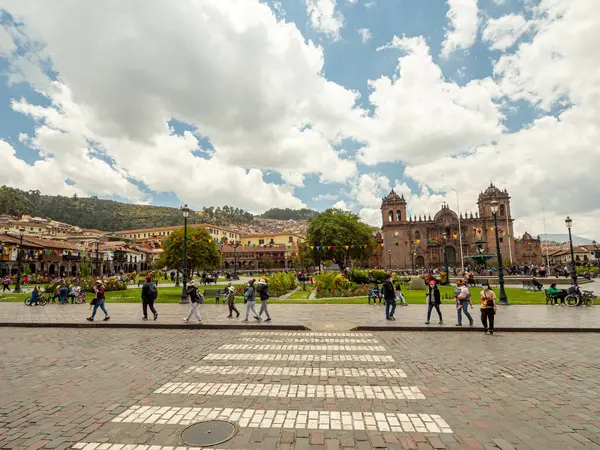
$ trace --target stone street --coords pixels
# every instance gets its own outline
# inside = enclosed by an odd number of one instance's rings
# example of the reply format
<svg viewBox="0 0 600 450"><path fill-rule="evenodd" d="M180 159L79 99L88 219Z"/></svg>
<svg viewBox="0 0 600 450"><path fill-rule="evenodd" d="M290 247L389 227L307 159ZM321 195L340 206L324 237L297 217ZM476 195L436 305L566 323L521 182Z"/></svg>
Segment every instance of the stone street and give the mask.
<svg viewBox="0 0 600 450"><path fill-rule="evenodd" d="M444 303L441 307L445 324L439 326L436 311L432 310L431 325L425 326L427 309L426 305L397 306L396 321L385 321L385 306L361 304L270 304L269 310L273 318L271 323L263 322L259 325L268 327L288 326L305 327L312 330L349 331L357 327L411 328L456 330L457 314L454 305ZM595 330L600 331L600 307L556 307L541 305L513 305L505 307L499 306L496 318L496 328L507 330ZM0 324L74 325L86 325L85 318L90 314L89 305L50 305L29 307L21 303L0 303ZM151 327L156 326L186 326L182 318L187 314L189 306L178 304L156 304L159 315L159 321L142 321L142 303L109 303L105 305L111 316L110 325ZM228 309L224 304L204 304L199 306L203 326L244 326L239 319L227 319ZM474 329L482 331L478 304L470 311L474 319ZM103 313L99 311L94 324L98 326L107 325L102 321ZM245 305L240 301L237 306L243 317ZM468 320L463 317L463 330L469 330ZM257 327L256 321L250 317L249 327Z"/></svg>
<svg viewBox="0 0 600 450"><path fill-rule="evenodd" d="M2 401L0 408L0 449L185 450L196 448L183 444L180 434L188 424L215 418L233 421L240 429L232 439L212 448L229 449L472 449L533 450L600 449L600 389L596 380L600 367L596 334L557 334L497 333L493 336L465 333L383 332L293 332L225 330L167 330L0 328Z"/></svg>

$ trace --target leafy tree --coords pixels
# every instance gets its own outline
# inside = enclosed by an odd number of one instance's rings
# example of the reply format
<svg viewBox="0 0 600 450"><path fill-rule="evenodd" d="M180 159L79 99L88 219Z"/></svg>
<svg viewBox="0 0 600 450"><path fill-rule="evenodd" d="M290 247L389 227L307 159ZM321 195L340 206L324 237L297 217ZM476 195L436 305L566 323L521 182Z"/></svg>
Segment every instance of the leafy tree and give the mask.
<svg viewBox="0 0 600 450"><path fill-rule="evenodd" d="M31 213L33 211L34 207L33 203L28 199L22 190L3 185L0 189L0 214L6 214L14 216L20 216Z"/></svg>
<svg viewBox="0 0 600 450"><path fill-rule="evenodd" d="M372 254L375 241L372 232L371 227L362 222L356 214L349 212L334 209L330 209L309 220L309 226L307 232L307 242L314 247L314 256L320 261L329 259L339 265L341 271L348 266L350 261L354 259L366 259ZM321 246L320 250L316 250L316 246Z"/></svg>
<svg viewBox="0 0 600 450"><path fill-rule="evenodd" d="M221 263L221 258L216 246L208 232L200 228L194 229L188 228L187 251L187 269L191 274L195 270L213 270L218 268ZM164 246L164 250L158 260L156 267L171 269L181 269L183 265L183 260L184 230L181 228L173 232Z"/></svg>

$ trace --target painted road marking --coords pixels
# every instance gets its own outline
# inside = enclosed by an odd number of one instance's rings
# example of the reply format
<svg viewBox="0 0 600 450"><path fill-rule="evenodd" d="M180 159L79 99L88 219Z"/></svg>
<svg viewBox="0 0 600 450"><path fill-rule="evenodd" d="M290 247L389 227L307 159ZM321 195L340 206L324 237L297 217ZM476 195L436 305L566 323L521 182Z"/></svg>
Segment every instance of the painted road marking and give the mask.
<svg viewBox="0 0 600 450"><path fill-rule="evenodd" d="M333 332L304 332L300 331L296 332L287 332L265 331L252 331L248 332L242 332L241 335L244 336L271 336L294 337L333 337L331 338L350 337L358 338L365 337L373 337L373 333L363 333L351 332L347 333L339 332L341 333Z"/></svg>
<svg viewBox="0 0 600 450"><path fill-rule="evenodd" d="M274 336L272 337L247 337L243 338L243 342L269 342L278 343L282 342L299 343L308 343L319 344L324 343L347 344L377 344L380 342L376 339L370 338L363 339L351 338L342 338L338 339L334 338L284 338L278 339Z"/></svg>
<svg viewBox="0 0 600 450"><path fill-rule="evenodd" d="M268 397L289 398L337 398L360 399L405 400L413 400L426 399L417 386L362 386L340 385L290 384L233 383L172 382L165 384L156 390L155 394L172 394L214 396Z"/></svg>
<svg viewBox="0 0 600 450"><path fill-rule="evenodd" d="M359 368L332 368L292 367L258 366L243 367L237 366L207 366L193 366L185 370L183 373L211 374L230 375L253 375L276 376L285 376L298 377L302 376L325 377L357 377L380 378L406 378L406 373L400 369Z"/></svg>
<svg viewBox="0 0 600 450"><path fill-rule="evenodd" d="M316 362L395 362L391 355L345 355L341 354L337 355L313 355L267 354L255 354L223 353L210 353L201 359L206 360L239 361L273 361Z"/></svg>
<svg viewBox="0 0 600 450"><path fill-rule="evenodd" d="M139 406L132 406L111 421L119 423L131 423L185 425L203 420L220 419L235 422L242 428L281 428L304 429L347 430L366 430L400 432L439 433L452 433L450 427L439 415L431 414L380 413L362 412L299 410L265 410L222 408Z"/></svg>
<svg viewBox="0 0 600 450"><path fill-rule="evenodd" d="M218 350L252 350L275 351L358 351L379 352L383 352L387 351L384 346L366 345L300 345L262 344L226 344L219 347Z"/></svg>

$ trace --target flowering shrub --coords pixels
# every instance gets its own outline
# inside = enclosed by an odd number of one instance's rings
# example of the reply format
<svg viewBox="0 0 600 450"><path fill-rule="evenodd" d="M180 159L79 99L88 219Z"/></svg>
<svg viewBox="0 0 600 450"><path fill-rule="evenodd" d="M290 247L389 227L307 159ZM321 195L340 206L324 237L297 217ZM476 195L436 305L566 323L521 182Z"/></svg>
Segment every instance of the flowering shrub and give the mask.
<svg viewBox="0 0 600 450"><path fill-rule="evenodd" d="M367 296L368 285L353 283L344 276L337 273L323 273L316 277L317 298L342 297L348 297Z"/></svg>
<svg viewBox="0 0 600 450"><path fill-rule="evenodd" d="M87 292L93 292L93 287L98 278L95 277L88 277L84 278L63 278L66 287L71 288L76 281L82 289ZM101 278L103 282L106 291L112 291L127 290L127 283L119 280L115 277L108 278ZM43 290L47 293L54 293L61 284L57 281L48 284Z"/></svg>
<svg viewBox="0 0 600 450"><path fill-rule="evenodd" d="M371 270L370 277L370 278L376 282L380 283L387 279L387 278L390 274L386 271L377 269Z"/></svg>
<svg viewBox="0 0 600 450"><path fill-rule="evenodd" d="M349 275L349 280L355 283L361 284L366 283L368 283L370 278L369 272L368 270L360 269L356 269L354 268L350 270Z"/></svg>
<svg viewBox="0 0 600 450"><path fill-rule="evenodd" d="M277 272L267 277L267 280L269 287L270 294L276 297L283 295L292 290L296 288L297 282L296 274L292 272L284 273L286 272Z"/></svg>

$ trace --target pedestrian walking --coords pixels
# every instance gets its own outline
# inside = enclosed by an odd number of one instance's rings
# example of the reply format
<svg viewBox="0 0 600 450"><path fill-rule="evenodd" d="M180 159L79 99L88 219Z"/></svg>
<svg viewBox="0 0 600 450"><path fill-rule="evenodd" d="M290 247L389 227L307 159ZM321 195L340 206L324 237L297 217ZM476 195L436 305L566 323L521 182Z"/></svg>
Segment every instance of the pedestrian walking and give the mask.
<svg viewBox="0 0 600 450"><path fill-rule="evenodd" d="M11 280L9 275L6 275L3 279L3 291L4 293L7 289L10 293L10 286Z"/></svg>
<svg viewBox="0 0 600 450"><path fill-rule="evenodd" d="M105 316L104 321L110 320L110 317L105 307L105 289L102 280L97 280L94 286L95 293L95 297L90 304L93 308L92 315L85 320L94 321L94 318L99 307L104 312Z"/></svg>
<svg viewBox="0 0 600 450"><path fill-rule="evenodd" d="M496 296L489 284L480 292L481 308L481 319L484 329L484 333L487 334L493 335L494 331L494 323L495 315L497 310L496 301ZM489 327L487 326L489 321Z"/></svg>
<svg viewBox="0 0 600 450"><path fill-rule="evenodd" d="M236 318L239 318L240 314L235 305L235 293L236 289L232 286L232 282L229 282L227 287L225 289L225 299L227 302L229 310L229 314L226 318L232 318L233 312L236 312Z"/></svg>
<svg viewBox="0 0 600 450"><path fill-rule="evenodd" d="M470 292L465 282L459 282L456 290L455 291L457 306L458 323L454 326L462 326L462 313L464 312L469 321L471 327L474 322L472 317L468 311L468 308L470 304Z"/></svg>
<svg viewBox="0 0 600 450"><path fill-rule="evenodd" d="M261 300L261 307L258 315L259 317L259 321L261 321L263 312L265 313L266 317L265 322L271 322L271 317L268 311L268 301L270 297L268 293L268 283L265 277L264 279L260 280L258 284L258 288L259 296Z"/></svg>
<svg viewBox="0 0 600 450"><path fill-rule="evenodd" d="M246 306L246 310L245 319L241 322L248 322L249 314L251 310L253 314L255 319L260 322L260 318L256 312L255 306L256 304L256 299L255 295L256 295L254 286L255 282L255 279L251 279L249 282L244 294L244 299Z"/></svg>
<svg viewBox="0 0 600 450"><path fill-rule="evenodd" d="M396 308L396 297L392 280L392 276L390 274L382 286L382 292L385 303L386 320L395 321L394 315Z"/></svg>
<svg viewBox="0 0 600 450"><path fill-rule="evenodd" d="M158 313L154 307L154 303L158 296L158 292L156 284L152 282L152 278L149 274L146 278L146 281L142 287L141 295L143 306L143 316L142 320L148 320L147 309L149 308L153 315L155 322L158 317Z"/></svg>
<svg viewBox="0 0 600 450"><path fill-rule="evenodd" d="M188 314L184 319L185 322L189 322L189 320L193 313L200 324L201 322L201 316L198 309L199 304L203 302L203 298L198 290L194 281L192 281L187 285L186 293L190 299L190 308Z"/></svg>
<svg viewBox="0 0 600 450"><path fill-rule="evenodd" d="M443 318L440 307L441 301L441 297L440 292L435 280L430 280L428 290L426 294L426 302L428 306L427 315L427 319L425 324L430 325L430 319L433 308L435 308L437 313L439 317L439 325L443 324Z"/></svg>
<svg viewBox="0 0 600 450"><path fill-rule="evenodd" d="M408 306L404 296L403 295L400 283L398 281L395 286L395 298L396 302L400 300L403 306Z"/></svg>

